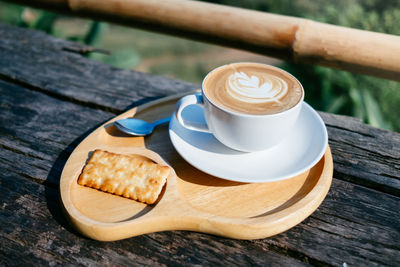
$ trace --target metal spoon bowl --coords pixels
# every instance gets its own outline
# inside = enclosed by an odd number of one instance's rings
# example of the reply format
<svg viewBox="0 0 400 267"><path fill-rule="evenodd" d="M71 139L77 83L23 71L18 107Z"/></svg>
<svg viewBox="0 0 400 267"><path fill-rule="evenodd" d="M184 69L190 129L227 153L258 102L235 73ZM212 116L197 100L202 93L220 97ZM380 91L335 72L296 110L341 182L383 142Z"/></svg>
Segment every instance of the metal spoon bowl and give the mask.
<svg viewBox="0 0 400 267"><path fill-rule="evenodd" d="M132 118L118 120L114 122L114 124L118 129L127 134L137 136L145 136L151 134L156 126L170 122L168 121L172 118L168 117L150 123L143 120Z"/></svg>

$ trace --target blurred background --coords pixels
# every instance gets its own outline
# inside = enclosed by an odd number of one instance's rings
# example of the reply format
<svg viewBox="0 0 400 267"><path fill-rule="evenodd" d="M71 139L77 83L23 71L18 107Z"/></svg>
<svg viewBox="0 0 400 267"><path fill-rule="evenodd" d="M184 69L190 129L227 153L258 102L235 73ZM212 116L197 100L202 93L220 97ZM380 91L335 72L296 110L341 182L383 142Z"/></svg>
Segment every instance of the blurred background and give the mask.
<svg viewBox="0 0 400 267"><path fill-rule="evenodd" d="M202 79L211 69L226 63L242 61L251 61L272 64L287 70L299 79L306 91L306 101L318 110L357 117L374 126L400 132L400 83L317 66L293 64L251 53L140 30L106 23L76 18L31 8L0 2L0 21L18 26L41 30L56 37L83 43L111 51L110 55L92 53L87 57L121 68L125 68L174 78L200 84ZM234 0L218 0L209 2L311 19L321 22L396 35L400 35L400 0Z"/></svg>

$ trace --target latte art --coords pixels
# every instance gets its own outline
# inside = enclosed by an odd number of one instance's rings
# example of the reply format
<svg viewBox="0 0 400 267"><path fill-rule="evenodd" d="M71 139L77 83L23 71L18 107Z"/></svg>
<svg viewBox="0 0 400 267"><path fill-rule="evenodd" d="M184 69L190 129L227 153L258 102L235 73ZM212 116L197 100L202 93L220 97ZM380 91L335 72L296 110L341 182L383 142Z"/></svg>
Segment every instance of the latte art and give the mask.
<svg viewBox="0 0 400 267"><path fill-rule="evenodd" d="M303 90L301 84L291 75L285 71L270 65L254 63L233 63L218 68L210 72L205 79L203 83L203 90L206 97L213 103L221 108L245 114L263 115L280 113L293 107L303 99Z"/></svg>
<svg viewBox="0 0 400 267"><path fill-rule="evenodd" d="M252 103L278 102L284 96L285 96L288 90L288 86L286 82L278 77L274 76L265 76L260 79L259 77L253 75L249 77L246 73L242 72L235 72L229 76L227 82L228 82L227 89L228 93L233 97L241 101Z"/></svg>

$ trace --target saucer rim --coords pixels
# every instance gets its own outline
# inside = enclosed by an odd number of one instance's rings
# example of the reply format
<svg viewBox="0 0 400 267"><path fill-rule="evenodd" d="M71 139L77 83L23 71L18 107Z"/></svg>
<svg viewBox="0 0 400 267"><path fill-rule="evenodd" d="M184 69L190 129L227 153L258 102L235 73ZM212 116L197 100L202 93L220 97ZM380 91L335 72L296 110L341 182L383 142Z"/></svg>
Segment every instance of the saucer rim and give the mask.
<svg viewBox="0 0 400 267"><path fill-rule="evenodd" d="M321 146L321 150L315 158L308 164L304 167L300 169L290 173L286 175L277 176L276 178L266 178L260 177L256 179L254 178L248 178L244 179L238 178L231 178L227 176L222 175L218 175L212 172L205 170L201 168L192 160L187 158L183 152L176 148L179 145L176 145L174 139L171 134L172 130L171 127L172 121L169 123L168 132L172 145L181 157L192 166L197 169L209 175L222 179L236 182L249 183L258 183L273 182L280 181L288 179L293 178L301 174L315 166L323 157L328 147L328 133L324 122L318 112L307 103L303 101L303 108L307 108L311 113L313 117L317 118L318 123L320 131L323 136L323 145ZM257 152L247 152L250 153L259 153ZM175 116L174 112L171 116Z"/></svg>

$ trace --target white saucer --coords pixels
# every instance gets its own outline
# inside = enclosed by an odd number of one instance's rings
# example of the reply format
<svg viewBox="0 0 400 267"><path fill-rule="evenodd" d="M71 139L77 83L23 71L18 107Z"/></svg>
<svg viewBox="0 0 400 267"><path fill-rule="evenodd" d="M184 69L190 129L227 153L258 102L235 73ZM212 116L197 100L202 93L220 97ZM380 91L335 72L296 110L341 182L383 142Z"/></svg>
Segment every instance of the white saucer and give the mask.
<svg viewBox="0 0 400 267"><path fill-rule="evenodd" d="M294 129L282 142L270 149L258 152L240 152L229 148L222 144L211 134L189 130L180 125L173 114L169 127L170 140L177 151L185 160L198 169L204 172L217 177L233 181L244 182L270 182L290 178L300 174L314 166L322 157L326 151L328 140L327 130L324 123L316 111L306 103L304 103L297 122ZM187 119L198 121L200 120L204 121L202 109L197 106L189 106L184 111L182 115Z"/></svg>

